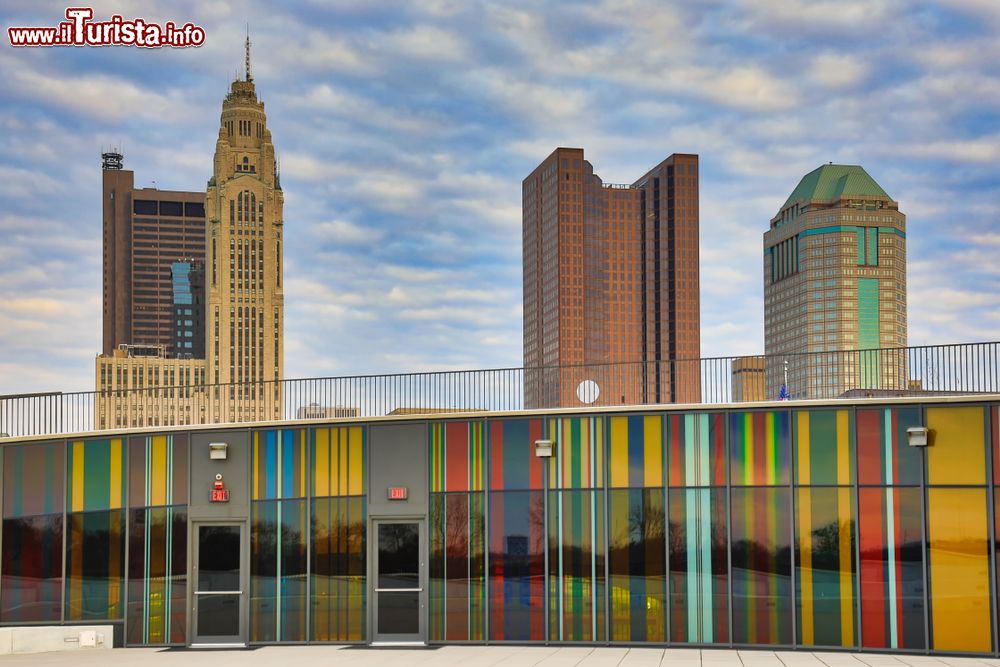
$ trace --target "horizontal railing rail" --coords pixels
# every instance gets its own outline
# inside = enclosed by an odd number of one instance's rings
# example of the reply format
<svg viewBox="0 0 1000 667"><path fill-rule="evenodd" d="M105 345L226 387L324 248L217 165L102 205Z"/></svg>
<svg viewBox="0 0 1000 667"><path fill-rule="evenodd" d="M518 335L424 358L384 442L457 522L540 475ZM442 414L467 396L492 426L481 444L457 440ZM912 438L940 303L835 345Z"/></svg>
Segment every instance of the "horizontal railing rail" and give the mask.
<svg viewBox="0 0 1000 667"><path fill-rule="evenodd" d="M309 419L362 418L395 414L429 414L465 411L511 411L540 408L662 404L666 403L723 404L776 399L817 399L993 393L1000 392L1000 341L899 348L723 357L651 362L633 362L347 376L208 385L143 386L82 392L54 392L0 396L0 437L21 437L139 427Z"/></svg>

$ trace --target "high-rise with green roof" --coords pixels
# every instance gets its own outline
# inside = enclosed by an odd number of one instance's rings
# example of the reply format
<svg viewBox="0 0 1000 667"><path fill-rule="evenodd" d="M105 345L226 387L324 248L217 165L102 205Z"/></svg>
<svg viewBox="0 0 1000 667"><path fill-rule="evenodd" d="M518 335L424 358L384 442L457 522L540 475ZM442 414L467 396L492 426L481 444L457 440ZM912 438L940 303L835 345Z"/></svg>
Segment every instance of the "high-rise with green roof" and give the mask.
<svg viewBox="0 0 1000 667"><path fill-rule="evenodd" d="M901 348L907 345L905 216L898 210L898 203L860 166L827 164L805 175L771 221L764 238L765 352L773 360L766 369L768 398L778 397L787 359L788 391L793 398L815 398L835 396L854 389L906 389L907 372L903 353L803 354Z"/></svg>

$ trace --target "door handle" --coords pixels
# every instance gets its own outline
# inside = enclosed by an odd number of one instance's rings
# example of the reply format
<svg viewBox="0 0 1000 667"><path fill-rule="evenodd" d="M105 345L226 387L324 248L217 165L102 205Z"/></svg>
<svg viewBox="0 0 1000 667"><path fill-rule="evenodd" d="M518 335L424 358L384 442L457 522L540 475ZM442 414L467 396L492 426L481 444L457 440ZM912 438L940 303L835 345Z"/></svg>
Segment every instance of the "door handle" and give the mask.
<svg viewBox="0 0 1000 667"><path fill-rule="evenodd" d="M373 590L377 593L405 592L421 592L424 590L421 588L377 588Z"/></svg>

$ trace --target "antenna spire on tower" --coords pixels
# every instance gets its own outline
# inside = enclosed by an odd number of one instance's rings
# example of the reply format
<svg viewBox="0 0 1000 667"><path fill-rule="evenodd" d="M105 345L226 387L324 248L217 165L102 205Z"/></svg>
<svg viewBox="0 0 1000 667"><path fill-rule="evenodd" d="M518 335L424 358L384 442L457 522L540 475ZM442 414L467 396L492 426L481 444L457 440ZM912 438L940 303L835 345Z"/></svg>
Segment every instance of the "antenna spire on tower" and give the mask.
<svg viewBox="0 0 1000 667"><path fill-rule="evenodd" d="M246 82L252 82L253 78L251 73L250 56L250 46L251 44L249 36L249 24L247 24L247 33L245 45L245 62Z"/></svg>

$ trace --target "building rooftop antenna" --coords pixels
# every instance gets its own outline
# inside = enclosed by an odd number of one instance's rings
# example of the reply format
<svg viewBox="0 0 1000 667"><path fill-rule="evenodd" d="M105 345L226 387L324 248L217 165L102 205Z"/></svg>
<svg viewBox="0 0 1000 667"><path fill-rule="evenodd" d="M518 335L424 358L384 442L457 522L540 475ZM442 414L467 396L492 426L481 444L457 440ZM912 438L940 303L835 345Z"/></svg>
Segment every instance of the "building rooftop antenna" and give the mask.
<svg viewBox="0 0 1000 667"><path fill-rule="evenodd" d="M250 46L251 44L249 36L249 24L247 24L247 33L245 45L245 64L246 82L252 82L253 78L251 73L250 56Z"/></svg>

